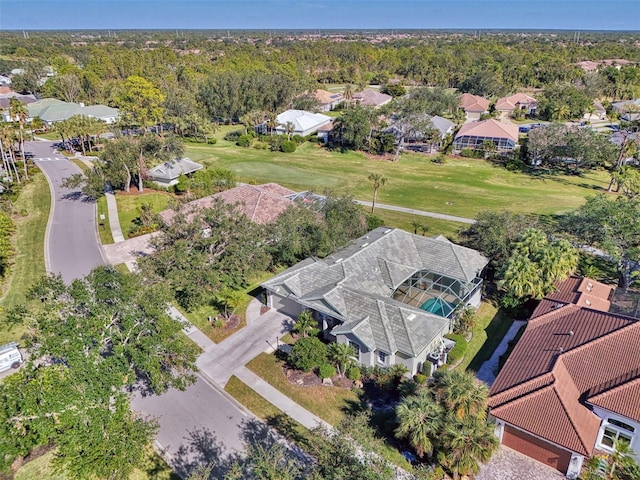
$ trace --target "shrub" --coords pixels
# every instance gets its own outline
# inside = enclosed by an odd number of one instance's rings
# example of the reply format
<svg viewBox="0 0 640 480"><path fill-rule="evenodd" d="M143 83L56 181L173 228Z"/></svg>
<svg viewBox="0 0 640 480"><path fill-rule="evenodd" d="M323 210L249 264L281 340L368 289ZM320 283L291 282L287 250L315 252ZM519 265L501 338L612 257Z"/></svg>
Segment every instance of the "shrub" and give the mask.
<svg viewBox="0 0 640 480"><path fill-rule="evenodd" d="M295 141L291 140L287 140L283 141L280 147L280 150L285 153L292 153L296 151L297 145Z"/></svg>
<svg viewBox="0 0 640 480"><path fill-rule="evenodd" d="M393 97L398 97L402 96L406 94L406 90L405 87L399 84L386 84L382 90L382 93L385 93L392 96Z"/></svg>
<svg viewBox="0 0 640 480"><path fill-rule="evenodd" d="M462 335L454 334L449 334L444 336L445 337L456 342L455 346L450 350L448 354L447 363L451 364L455 363L463 358L466 352L467 348L467 343L466 339Z"/></svg>
<svg viewBox="0 0 640 480"><path fill-rule="evenodd" d="M227 133L224 137L225 140L233 142L237 142L240 136L244 134L244 130L235 130Z"/></svg>
<svg viewBox="0 0 640 480"><path fill-rule="evenodd" d="M380 217L376 215L372 214L368 214L370 215L366 215L366 219L367 225L368 230L373 230L384 225L384 220Z"/></svg>
<svg viewBox="0 0 640 480"><path fill-rule="evenodd" d="M305 138L303 136L299 135L293 135L291 139L292 141L296 143L296 145L300 145L305 142Z"/></svg>
<svg viewBox="0 0 640 480"><path fill-rule="evenodd" d="M361 371L359 367L354 365L347 369L346 376L349 380L355 381L359 381L360 380L362 376Z"/></svg>
<svg viewBox="0 0 640 480"><path fill-rule="evenodd" d="M299 339L292 347L291 352L288 358L288 363L294 368L307 372L311 371L314 368L327 363L327 346L315 337L307 337Z"/></svg>
<svg viewBox="0 0 640 480"><path fill-rule="evenodd" d="M250 146L252 141L252 137L251 136L247 134L243 134L238 137L236 144L241 147L245 147L246 148Z"/></svg>
<svg viewBox="0 0 640 480"><path fill-rule="evenodd" d="M432 158L431 161L432 163L437 164L445 164L446 162L446 156L443 154L439 154Z"/></svg>
<svg viewBox="0 0 640 480"><path fill-rule="evenodd" d="M256 149L261 150L265 150L269 149L269 143L261 141L258 141L253 144L253 148Z"/></svg>
<svg viewBox="0 0 640 480"><path fill-rule="evenodd" d="M174 192L179 195L182 194L186 193L189 189L189 180L187 176L183 174L181 174L178 179L178 183L173 186Z"/></svg>
<svg viewBox="0 0 640 480"><path fill-rule="evenodd" d="M473 149L465 148L460 151L460 156L468 158L484 158L484 154L482 151Z"/></svg>
<svg viewBox="0 0 640 480"><path fill-rule="evenodd" d="M524 161L518 158L514 157L510 157L505 161L504 165L505 169L509 170L510 171L524 171L528 168Z"/></svg>
<svg viewBox="0 0 640 480"><path fill-rule="evenodd" d="M217 143L217 139L213 137L211 137L207 139L207 143L211 145L213 145Z"/></svg>
<svg viewBox="0 0 640 480"><path fill-rule="evenodd" d="M427 376L423 374L419 373L415 374L413 380L418 384L425 384L427 380Z"/></svg>
<svg viewBox="0 0 640 480"><path fill-rule="evenodd" d="M218 316L216 316L212 323L212 326L217 329L221 329L225 327L225 323L224 319Z"/></svg>
<svg viewBox="0 0 640 480"><path fill-rule="evenodd" d="M318 367L318 376L322 379L330 378L334 376L335 376L336 372L335 368L331 365L329 364L323 364Z"/></svg>

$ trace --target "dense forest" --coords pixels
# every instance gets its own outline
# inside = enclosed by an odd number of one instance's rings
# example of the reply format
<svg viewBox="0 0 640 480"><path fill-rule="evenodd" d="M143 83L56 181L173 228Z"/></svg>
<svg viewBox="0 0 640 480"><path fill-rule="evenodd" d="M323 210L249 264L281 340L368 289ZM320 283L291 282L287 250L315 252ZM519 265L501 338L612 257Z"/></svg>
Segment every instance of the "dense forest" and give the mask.
<svg viewBox="0 0 640 480"><path fill-rule="evenodd" d="M273 111L286 107L301 93L328 83L359 85L399 83L404 85L452 88L494 98L523 89L534 91L554 86L555 91L570 86L586 97L612 101L636 96L640 81L637 67L603 68L596 72L585 72L575 63L583 60L619 59L640 62L640 36L636 33L582 33L579 40L574 32L485 33L473 32L389 32L365 33L255 32L101 32L5 32L0 35L0 72L21 68L24 74L14 76L14 89L76 102L99 103L117 106L123 82L131 76L140 76L148 80L163 93L166 117L203 113L219 119L230 120L256 110ZM43 83L39 81L49 65L58 73ZM563 94L574 95L573 91L559 90Z"/></svg>

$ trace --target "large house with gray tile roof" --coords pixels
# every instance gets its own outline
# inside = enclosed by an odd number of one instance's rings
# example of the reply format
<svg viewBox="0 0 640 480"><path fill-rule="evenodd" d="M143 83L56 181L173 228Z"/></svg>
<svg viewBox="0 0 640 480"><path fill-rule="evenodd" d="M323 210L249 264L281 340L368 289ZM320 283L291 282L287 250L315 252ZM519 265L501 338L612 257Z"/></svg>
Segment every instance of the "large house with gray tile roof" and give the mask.
<svg viewBox="0 0 640 480"><path fill-rule="evenodd" d="M454 244L442 236L432 238L416 235L397 229L382 227L370 232L347 247L323 259L308 258L262 284L267 293L267 305L294 317L306 309L312 312L328 340L351 344L360 363L366 366L404 364L412 375L418 372L429 374L446 361L446 354L453 344L443 336L452 331L454 310L459 306L469 305L478 306L480 302L482 281L480 275L489 261L477 251Z"/></svg>
<svg viewBox="0 0 640 480"><path fill-rule="evenodd" d="M557 284L557 290L540 301L520 339L491 387L489 400L490 414L497 424L496 431L501 443L564 473L570 478L576 478L585 459L599 453L613 454L616 441L627 442L635 452L640 452L640 321L635 318L611 313L613 288L591 279L572 277Z"/></svg>

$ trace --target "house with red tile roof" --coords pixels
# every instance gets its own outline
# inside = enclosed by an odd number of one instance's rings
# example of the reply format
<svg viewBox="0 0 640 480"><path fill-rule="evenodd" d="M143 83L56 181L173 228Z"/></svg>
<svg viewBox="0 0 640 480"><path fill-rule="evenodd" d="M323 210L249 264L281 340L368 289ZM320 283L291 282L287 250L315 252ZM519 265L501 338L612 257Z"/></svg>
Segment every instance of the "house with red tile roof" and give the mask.
<svg viewBox="0 0 640 480"><path fill-rule="evenodd" d="M483 113L488 113L489 105L489 100L485 99L485 98L468 93L465 93L460 96L459 107L465 111L466 118L466 122L478 121Z"/></svg>
<svg viewBox="0 0 640 480"><path fill-rule="evenodd" d="M482 121L474 122L464 124L459 130L456 135L453 143L454 149L459 151L463 149L481 149L484 141L488 140L493 142L498 152L511 151L515 149L518 142L519 136L518 126L511 123L498 121L494 119L490 119Z"/></svg>
<svg viewBox="0 0 640 480"><path fill-rule="evenodd" d="M496 433L503 444L564 473L570 478L576 478L585 459L599 452L612 453L615 440L627 441L636 452L640 451L640 321L634 318L609 313L613 288L591 279L573 277L558 283L556 291L542 299L527 324L524 332L490 389L490 414L497 424Z"/></svg>
<svg viewBox="0 0 640 480"><path fill-rule="evenodd" d="M503 97L497 100L495 106L495 110L499 112L501 118L505 118L509 117L517 110L522 110L527 115L535 114L537 107L537 99L523 93L517 93L507 97Z"/></svg>
<svg viewBox="0 0 640 480"><path fill-rule="evenodd" d="M193 219L202 209L210 208L217 202L221 201L230 204L237 205L244 214L252 221L263 226L273 221L282 213L294 203L290 197L296 196L296 192L274 183L260 185L250 185L246 184L205 197L182 205L177 209L166 209L159 214L165 224L170 225L179 213L184 214L188 220Z"/></svg>

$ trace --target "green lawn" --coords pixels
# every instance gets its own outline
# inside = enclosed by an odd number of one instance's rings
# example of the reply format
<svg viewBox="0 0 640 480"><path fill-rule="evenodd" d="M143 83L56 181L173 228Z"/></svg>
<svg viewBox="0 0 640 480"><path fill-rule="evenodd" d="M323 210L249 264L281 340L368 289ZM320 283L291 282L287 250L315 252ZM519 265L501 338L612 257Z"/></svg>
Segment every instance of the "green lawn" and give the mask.
<svg viewBox="0 0 640 480"><path fill-rule="evenodd" d="M102 196L97 200L97 211L98 231L101 243L104 245L114 243L110 227L109 221L109 217L107 205L106 197ZM104 219L100 218L104 214Z"/></svg>
<svg viewBox="0 0 640 480"><path fill-rule="evenodd" d="M17 231L14 237L14 244L16 248L16 254L11 276L3 284L2 296L0 300L0 344L13 340L19 339L24 331L24 327L17 327L8 332L3 323L3 312L17 305L26 301L25 294L29 287L46 272L44 258L44 240L50 205L50 195L49 186L43 174L39 173L33 176L33 181L24 187L14 205L17 212L25 213L25 216L20 216L14 219L17 227Z"/></svg>
<svg viewBox="0 0 640 480"><path fill-rule="evenodd" d="M150 192L123 194L119 191L116 195L116 199L118 210L120 224L125 238L130 238L130 234L140 228L134 221L141 215L139 210L143 204L151 204L154 212L157 213L167 208L169 201L174 197L168 193L155 191Z"/></svg>
<svg viewBox="0 0 640 480"><path fill-rule="evenodd" d="M420 228L415 232L419 235L423 235L431 236L441 234L453 241L458 241L460 230L464 228L466 224L422 216L376 208L375 215L383 219L386 226L398 228L414 233L414 228L411 222L416 220L429 229L424 233ZM369 213L370 209L365 209Z"/></svg>
<svg viewBox="0 0 640 480"><path fill-rule="evenodd" d="M464 370L468 369L477 371L485 361L489 359L497 347L512 324L513 320L505 315L503 310L498 310L495 306L488 302L482 302L476 314L476 322L472 330L472 337L468 344L465 355L461 362L456 366L457 369Z"/></svg>
<svg viewBox="0 0 640 480"><path fill-rule="evenodd" d="M192 144L186 146L186 154L195 161L231 169L243 182L276 182L296 190L310 189L319 192L329 189L351 192L358 199L371 200L373 187L366 177L373 171L388 177L388 183L379 189L378 202L472 218L481 210L505 209L515 211L548 214L564 212L576 208L584 202L584 198L608 187L608 174L603 171L589 171L582 175L533 176L517 172L511 172L483 160L450 157L444 165L433 164L428 156L412 153L402 155L398 162L370 159L357 152L340 153L330 151L309 141L301 145L296 152L288 154L238 147L222 139L225 133L238 127L224 126L217 134L219 141L216 145Z"/></svg>

